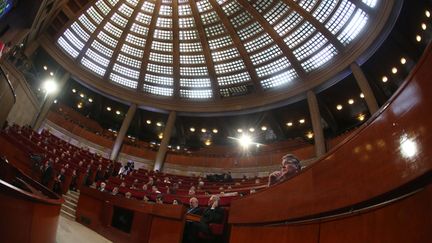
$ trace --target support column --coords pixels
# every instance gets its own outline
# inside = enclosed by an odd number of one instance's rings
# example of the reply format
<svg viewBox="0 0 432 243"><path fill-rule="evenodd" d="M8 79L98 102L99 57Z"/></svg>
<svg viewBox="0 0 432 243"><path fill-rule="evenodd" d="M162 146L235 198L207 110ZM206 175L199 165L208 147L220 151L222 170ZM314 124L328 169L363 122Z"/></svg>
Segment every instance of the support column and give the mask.
<svg viewBox="0 0 432 243"><path fill-rule="evenodd" d="M120 129L118 133L114 144L111 152L110 159L114 161L117 160L120 150L121 147L126 134L133 118L135 114L137 106L136 104L132 104L129 108L124 120L123 121Z"/></svg>
<svg viewBox="0 0 432 243"><path fill-rule="evenodd" d="M371 88L366 77L360 67L356 62L355 62L350 65L350 67L359 87L364 95L369 111L371 115L375 113L379 108L378 104Z"/></svg>
<svg viewBox="0 0 432 243"><path fill-rule="evenodd" d="M315 93L312 91L308 91L307 94L307 99L309 108L310 116L311 117L314 136L315 147L315 151L316 157L319 157L326 153L325 144L325 143L322 125L321 122L321 117L317 100Z"/></svg>
<svg viewBox="0 0 432 243"><path fill-rule="evenodd" d="M175 111L171 111L169 115L167 123L164 131L162 140L156 157L154 166L154 170L157 170L162 171L163 166L164 164L166 153L167 152L169 143L174 126L176 118L176 113Z"/></svg>
<svg viewBox="0 0 432 243"><path fill-rule="evenodd" d="M42 124L45 119L48 112L55 99L56 99L58 94L62 88L63 88L70 77L70 73L67 72L63 74L63 75L57 84L57 91L51 94L47 94L43 101L43 102L34 120L33 125L33 129L37 131L40 129Z"/></svg>

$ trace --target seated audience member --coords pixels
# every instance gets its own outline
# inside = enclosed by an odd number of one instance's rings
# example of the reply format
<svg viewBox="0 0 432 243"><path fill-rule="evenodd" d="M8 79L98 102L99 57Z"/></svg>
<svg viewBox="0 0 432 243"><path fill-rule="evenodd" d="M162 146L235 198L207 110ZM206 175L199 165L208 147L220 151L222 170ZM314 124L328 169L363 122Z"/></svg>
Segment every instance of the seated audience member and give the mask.
<svg viewBox="0 0 432 243"><path fill-rule="evenodd" d="M143 201L147 203L151 202L150 201L150 200L145 194L143 197Z"/></svg>
<svg viewBox="0 0 432 243"><path fill-rule="evenodd" d="M196 197L192 197L191 199L190 197L189 203L190 207L187 211L188 214L195 214L200 215L201 213L201 209L198 207L199 203L198 199Z"/></svg>
<svg viewBox="0 0 432 243"><path fill-rule="evenodd" d="M282 157L282 164L281 169L280 171L276 171L270 174L268 184L268 186L270 186L288 179L289 178L293 176L301 170L300 162L294 155L290 154L287 154Z"/></svg>
<svg viewBox="0 0 432 243"><path fill-rule="evenodd" d="M72 175L71 181L70 184L69 189L73 191L77 191L78 185L77 181L78 177L77 172L76 174L76 170L73 170Z"/></svg>
<svg viewBox="0 0 432 243"><path fill-rule="evenodd" d="M63 168L61 168L59 175L53 180L55 180L54 184L53 191L59 194L62 194L61 186L63 183L65 179L65 169Z"/></svg>
<svg viewBox="0 0 432 243"><path fill-rule="evenodd" d="M118 187L114 187L111 193L111 195L118 195L119 189Z"/></svg>
<svg viewBox="0 0 432 243"><path fill-rule="evenodd" d="M180 200L176 199L173 199L173 200L172 204L175 205L181 205L181 204Z"/></svg>
<svg viewBox="0 0 432 243"><path fill-rule="evenodd" d="M156 198L156 204L163 204L163 198L161 194L159 194Z"/></svg>
<svg viewBox="0 0 432 243"><path fill-rule="evenodd" d="M107 183L101 182L98 189L99 191L104 192L106 189L105 190L106 184Z"/></svg>
<svg viewBox="0 0 432 243"><path fill-rule="evenodd" d="M53 175L53 169L52 169L50 161L47 161L41 169L42 171L42 179L41 181L44 186L48 186L48 184L51 179Z"/></svg>
<svg viewBox="0 0 432 243"><path fill-rule="evenodd" d="M198 234L201 232L205 234L211 234L209 226L210 223L219 223L223 220L224 214L224 210L219 207L219 202L220 198L216 195L212 195L209 200L207 208L203 210L200 222L188 222L185 226L185 233L183 243L195 243L199 242L198 239Z"/></svg>
<svg viewBox="0 0 432 243"><path fill-rule="evenodd" d="M132 192L126 192L125 194L125 198L130 199L131 199L132 194L130 193Z"/></svg>
<svg viewBox="0 0 432 243"><path fill-rule="evenodd" d="M196 194L195 188L193 185L189 190L188 195L192 196Z"/></svg>

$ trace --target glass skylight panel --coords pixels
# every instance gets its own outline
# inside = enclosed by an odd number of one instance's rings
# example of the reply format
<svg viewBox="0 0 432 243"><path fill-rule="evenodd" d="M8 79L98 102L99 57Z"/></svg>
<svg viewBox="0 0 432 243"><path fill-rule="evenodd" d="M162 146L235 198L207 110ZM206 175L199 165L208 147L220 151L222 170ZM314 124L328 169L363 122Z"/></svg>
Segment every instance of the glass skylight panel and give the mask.
<svg viewBox="0 0 432 243"><path fill-rule="evenodd" d="M148 72L145 76L145 82L150 83L162 85L167 86L172 86L173 84L173 79L172 77L156 76L158 75L148 74Z"/></svg>
<svg viewBox="0 0 432 243"><path fill-rule="evenodd" d="M104 30L116 37L119 38L121 35L123 31L112 24L108 22L104 27Z"/></svg>
<svg viewBox="0 0 432 243"><path fill-rule="evenodd" d="M153 2L145 1L141 9L142 10L145 12L149 13L153 13L155 5Z"/></svg>
<svg viewBox="0 0 432 243"><path fill-rule="evenodd" d="M102 0L98 0L100 1L97 1L95 5L97 6L99 10L104 14L102 15L106 15L110 12L111 8Z"/></svg>
<svg viewBox="0 0 432 243"><path fill-rule="evenodd" d="M208 73L207 66L199 67L182 67L181 65L180 70L180 74L183 76L208 76Z"/></svg>
<svg viewBox="0 0 432 243"><path fill-rule="evenodd" d="M241 10L241 6L235 1L232 1L227 4L223 6L222 7L223 10L227 16L231 16L232 15L240 10Z"/></svg>
<svg viewBox="0 0 432 243"><path fill-rule="evenodd" d="M167 18L159 17L157 20L156 25L157 27L166 28L172 28L172 20L171 18Z"/></svg>
<svg viewBox="0 0 432 243"><path fill-rule="evenodd" d="M209 27L207 27L205 28L206 36L209 37L213 37L225 33L225 27L221 24L215 24L217 25L213 25Z"/></svg>
<svg viewBox="0 0 432 243"><path fill-rule="evenodd" d="M166 88L155 86L144 84L143 90L148 93L149 93L162 96L172 96L173 92L173 89L171 88Z"/></svg>
<svg viewBox="0 0 432 243"><path fill-rule="evenodd" d="M264 14L264 18L272 25L275 23L284 15L289 11L289 7L285 4L280 1L276 3L276 5L267 12Z"/></svg>
<svg viewBox="0 0 432 243"><path fill-rule="evenodd" d="M333 45L329 44L322 50L301 64L304 69L308 72L318 68L325 64L337 54L337 50L336 49Z"/></svg>
<svg viewBox="0 0 432 243"><path fill-rule="evenodd" d="M179 39L182 40L193 40L198 39L198 33L196 29L191 29L193 30L180 30L179 33Z"/></svg>
<svg viewBox="0 0 432 243"><path fill-rule="evenodd" d="M315 10L312 14L319 22L324 23L324 22L329 16L332 12L333 10L336 6L339 1L340 0L328 0L324 1L321 1L320 4Z"/></svg>
<svg viewBox="0 0 432 243"><path fill-rule="evenodd" d="M219 20L219 19L216 13L214 12L216 11L210 11L212 12L208 12L200 15L202 21L204 25L207 25L218 22Z"/></svg>
<svg viewBox="0 0 432 243"><path fill-rule="evenodd" d="M180 55L180 63L183 64L205 64L205 59L204 55Z"/></svg>
<svg viewBox="0 0 432 243"><path fill-rule="evenodd" d="M228 97L241 96L249 93L248 89L246 85L240 85L242 86L231 87L220 89L220 94L224 97Z"/></svg>
<svg viewBox="0 0 432 243"><path fill-rule="evenodd" d="M303 20L303 17L296 12L291 12L291 13L274 27L274 28L280 36L284 36L296 26Z"/></svg>
<svg viewBox="0 0 432 243"><path fill-rule="evenodd" d="M82 50L80 49L84 48L84 43L80 40L77 37L70 29L68 29L64 32L63 36L68 39L71 44L77 48L75 49Z"/></svg>
<svg viewBox="0 0 432 243"><path fill-rule="evenodd" d="M219 62L227 60L236 58L240 56L239 52L238 52L237 48L231 48L226 50L216 51L212 52L212 57L215 62Z"/></svg>
<svg viewBox="0 0 432 243"><path fill-rule="evenodd" d="M220 5L224 4L224 3L228 1L226 0L217 0L217 3Z"/></svg>
<svg viewBox="0 0 432 243"><path fill-rule="evenodd" d="M200 42L195 42L189 43L183 42L185 43L180 43L180 52L201 52L203 51L202 46Z"/></svg>
<svg viewBox="0 0 432 243"><path fill-rule="evenodd" d="M136 6L137 5L139 0L126 0L127 2L133 6Z"/></svg>
<svg viewBox="0 0 432 243"><path fill-rule="evenodd" d="M146 14L140 13L139 12L136 18L136 21L139 23L141 23L148 26L149 25L150 25L151 20L151 16Z"/></svg>
<svg viewBox="0 0 432 243"><path fill-rule="evenodd" d="M200 88L211 87L211 82L209 78L180 78L180 87Z"/></svg>
<svg viewBox="0 0 432 243"><path fill-rule="evenodd" d="M182 98L199 99L207 99L212 97L212 90L180 90L180 95Z"/></svg>
<svg viewBox="0 0 432 243"><path fill-rule="evenodd" d="M127 42L136 46L142 47L146 46L145 45L146 40L143 38L133 35L129 33L130 34L127 34L126 38L126 42Z"/></svg>
<svg viewBox="0 0 432 243"><path fill-rule="evenodd" d="M288 46L292 49L306 39L316 31L314 30L316 30L314 26L308 22L306 22L299 27L293 32L284 39L284 40Z"/></svg>
<svg viewBox="0 0 432 243"><path fill-rule="evenodd" d="M207 11L211 9L212 9L211 4L207 1L209 0L200 0L202 1L197 1L196 4L199 12L202 13Z"/></svg>
<svg viewBox="0 0 432 243"><path fill-rule="evenodd" d="M220 48L231 45L233 44L230 36L225 36L223 37L211 40L209 40L209 43L210 49L214 50Z"/></svg>
<svg viewBox="0 0 432 243"><path fill-rule="evenodd" d="M243 41L251 37L256 35L262 31L263 31L262 27L256 22L254 22L248 26L244 28L239 31L238 30L238 34L242 41Z"/></svg>
<svg viewBox="0 0 432 243"><path fill-rule="evenodd" d="M308 12L310 12L313 8L317 2L317 0L303 0L299 2L299 5Z"/></svg>
<svg viewBox="0 0 432 243"><path fill-rule="evenodd" d="M172 0L162 0L162 3L167 4L172 4Z"/></svg>
<svg viewBox="0 0 432 243"><path fill-rule="evenodd" d="M130 31L136 33L140 35L147 36L148 32L148 27L144 26L134 23L133 23L130 29Z"/></svg>
<svg viewBox="0 0 432 243"><path fill-rule="evenodd" d="M121 49L122 52L135 57L142 58L143 56L144 51L141 49L136 48L128 45L124 43Z"/></svg>
<svg viewBox="0 0 432 243"><path fill-rule="evenodd" d="M104 67L107 67L109 63L109 59L106 58L100 55L96 52L94 51L90 48L88 48L85 54L88 58L92 60L96 63L99 64Z"/></svg>
<svg viewBox="0 0 432 243"><path fill-rule="evenodd" d="M117 58L117 62L120 63L124 64L131 67L138 69L141 67L141 61L133 58L131 58L122 54L119 54Z"/></svg>
<svg viewBox="0 0 432 243"><path fill-rule="evenodd" d="M357 10L354 16L350 21L349 23L344 29L338 37L337 37L339 41L346 45L350 43L363 29L368 21L368 17L366 13L360 9L357 9Z"/></svg>
<svg viewBox="0 0 432 243"><path fill-rule="evenodd" d="M215 70L217 74L219 74L233 72L246 69L244 63L242 59L234 61L224 63L216 64L215 66Z"/></svg>
<svg viewBox="0 0 432 243"><path fill-rule="evenodd" d="M58 43L65 52L74 58L76 58L79 54L77 50L73 47L61 36L57 41Z"/></svg>
<svg viewBox="0 0 432 243"><path fill-rule="evenodd" d="M289 83L297 77L297 75L293 69L292 69L278 75L271 77L267 79L261 80L261 86L265 89L273 88L276 87L288 84Z"/></svg>
<svg viewBox="0 0 432 243"><path fill-rule="evenodd" d="M171 16L172 14L172 7L168 5L161 5L159 13L159 15L166 16Z"/></svg>
<svg viewBox="0 0 432 243"><path fill-rule="evenodd" d="M326 24L325 27L329 30L334 34L336 34L345 24L349 19L353 13L355 9L355 5L347 0L342 0L342 2L339 6L335 13L331 18Z"/></svg>
<svg viewBox="0 0 432 243"><path fill-rule="evenodd" d="M318 50L328 42L327 38L324 37L322 33L318 32L312 38L302 45L293 51L293 53L298 60L302 60L309 56Z"/></svg>
<svg viewBox="0 0 432 243"><path fill-rule="evenodd" d="M94 40L91 45L91 47L100 53L104 55L109 58L112 56L113 52L113 50L107 47L96 40Z"/></svg>
<svg viewBox="0 0 432 243"><path fill-rule="evenodd" d="M171 64L173 62L173 58L172 55L163 54L152 52L150 52L149 60L154 61L152 62L167 63Z"/></svg>
<svg viewBox="0 0 432 243"><path fill-rule="evenodd" d="M374 8L376 6L377 2L377 0L362 0L362 2L369 6L369 7Z"/></svg>
<svg viewBox="0 0 432 243"><path fill-rule="evenodd" d="M116 73L122 74L122 75L136 80L138 79L140 74L139 70L135 70L118 64L116 62L113 67L113 71L118 72Z"/></svg>
<svg viewBox="0 0 432 243"><path fill-rule="evenodd" d="M154 50L166 52L172 52L173 48L173 46L172 42L161 42L153 40L151 49Z"/></svg>
<svg viewBox="0 0 432 243"><path fill-rule="evenodd" d="M95 24L100 24L102 22L103 18L94 8L93 6L91 7L87 10L87 13L91 18L92 19L97 23Z"/></svg>
<svg viewBox="0 0 432 243"><path fill-rule="evenodd" d="M77 22L74 22L71 26L71 28L80 38L82 40L85 42L88 41L88 40L90 36Z"/></svg>
<svg viewBox="0 0 432 243"><path fill-rule="evenodd" d="M269 47L260 52L255 54L251 56L251 60L255 66L275 58L276 57L282 55L282 51L280 49L277 45L273 45Z"/></svg>
<svg viewBox="0 0 432 243"><path fill-rule="evenodd" d="M114 73L111 73L110 76L110 80L118 84L131 88L136 89L138 85L138 82L133 80L128 79Z"/></svg>
<svg viewBox="0 0 432 243"><path fill-rule="evenodd" d="M170 75L174 74L173 73L173 68L172 66L162 65L155 64L151 63L148 63L147 66L147 71L155 73Z"/></svg>
<svg viewBox="0 0 432 243"><path fill-rule="evenodd" d="M258 68L256 68L257 75L260 77L268 76L268 75L276 73L282 70L287 69L291 65L286 57L283 57L275 61L265 65Z"/></svg>
<svg viewBox="0 0 432 243"><path fill-rule="evenodd" d="M104 76L105 72L105 69L94 63L88 59L84 57L83 57L81 61L81 64L85 67L87 68L91 71L99 75L100 76Z"/></svg>
<svg viewBox="0 0 432 243"><path fill-rule="evenodd" d="M133 9L125 4L123 4L119 7L118 11L119 9L119 12L123 14L124 16L129 17L132 15L133 11Z"/></svg>
<svg viewBox="0 0 432 243"><path fill-rule="evenodd" d="M96 26L89 20L85 14L84 14L79 17L79 20L86 29L91 33L92 33L96 30Z"/></svg>
<svg viewBox="0 0 432 243"><path fill-rule="evenodd" d="M178 3L181 4L187 3L190 1L188 0L178 0Z"/></svg>
<svg viewBox="0 0 432 243"><path fill-rule="evenodd" d="M168 40L172 40L172 32L171 30L167 30L155 29L154 34L154 38L157 39Z"/></svg>
<svg viewBox="0 0 432 243"><path fill-rule="evenodd" d="M127 19L123 17L116 13L115 12L111 18L112 21L121 27L125 27L128 21Z"/></svg>
<svg viewBox="0 0 432 243"><path fill-rule="evenodd" d="M263 34L252 40L248 42L244 43L244 45L247 51L248 52L250 53L269 45L271 43L273 43L273 41L271 37L266 33L263 33Z"/></svg>
<svg viewBox="0 0 432 243"><path fill-rule="evenodd" d="M115 6L117 4L119 0L107 0L108 2L111 6Z"/></svg>
<svg viewBox="0 0 432 243"><path fill-rule="evenodd" d="M253 8L254 6L256 10L261 13L265 12L265 11L273 2L273 0L257 0L256 2L252 4Z"/></svg>
<svg viewBox="0 0 432 243"><path fill-rule="evenodd" d="M185 16L192 15L192 12L189 4L180 4L182 5L178 5L178 10L179 16Z"/></svg>
<svg viewBox="0 0 432 243"><path fill-rule="evenodd" d="M182 17L180 18L179 19L179 28L190 28L195 27L195 23L193 17Z"/></svg>
<svg viewBox="0 0 432 243"><path fill-rule="evenodd" d="M219 86L233 85L234 84L247 82L251 80L250 76L248 72L241 72L243 73L239 73L225 76L218 76L217 79Z"/></svg>
<svg viewBox="0 0 432 243"><path fill-rule="evenodd" d="M247 23L252 19L251 15L246 12L247 11L242 11L241 13L230 19L232 24L233 24L234 28L237 28Z"/></svg>
<svg viewBox="0 0 432 243"><path fill-rule="evenodd" d="M100 31L97 37L104 43L114 48L115 48L117 44L117 40L111 37L104 32L102 31Z"/></svg>

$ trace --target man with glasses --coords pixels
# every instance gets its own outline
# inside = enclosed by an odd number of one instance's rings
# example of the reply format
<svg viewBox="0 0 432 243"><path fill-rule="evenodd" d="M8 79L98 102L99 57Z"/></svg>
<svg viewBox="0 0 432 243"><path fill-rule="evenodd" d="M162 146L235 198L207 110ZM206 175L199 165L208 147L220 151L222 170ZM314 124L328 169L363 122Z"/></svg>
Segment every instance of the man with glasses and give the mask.
<svg viewBox="0 0 432 243"><path fill-rule="evenodd" d="M290 178L300 171L301 169L300 161L293 155L291 154L287 154L282 157L282 162L281 169L280 171L276 171L270 174L268 182L268 186L270 186L281 182L286 180Z"/></svg>

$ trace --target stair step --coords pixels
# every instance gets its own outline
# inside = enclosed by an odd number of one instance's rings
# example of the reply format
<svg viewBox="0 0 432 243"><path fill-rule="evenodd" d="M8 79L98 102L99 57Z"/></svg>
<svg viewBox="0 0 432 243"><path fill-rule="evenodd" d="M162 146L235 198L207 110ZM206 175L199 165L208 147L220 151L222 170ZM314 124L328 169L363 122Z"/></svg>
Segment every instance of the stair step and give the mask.
<svg viewBox="0 0 432 243"><path fill-rule="evenodd" d="M68 195L63 195L63 197L65 200L66 201L73 202L71 203L77 204L78 203L78 199L71 197Z"/></svg>
<svg viewBox="0 0 432 243"><path fill-rule="evenodd" d="M75 210L76 210L77 206L77 204L70 201L66 200L63 205L67 206Z"/></svg>
<svg viewBox="0 0 432 243"><path fill-rule="evenodd" d="M73 214L71 214L65 211L61 210L61 215L62 215L74 221L75 221L75 215Z"/></svg>
<svg viewBox="0 0 432 243"><path fill-rule="evenodd" d="M69 213L73 215L75 215L76 211L75 209L63 204L61 208L62 211Z"/></svg>
<svg viewBox="0 0 432 243"><path fill-rule="evenodd" d="M79 198L79 193L78 195L69 193L68 192L67 196L74 199L78 200Z"/></svg>

